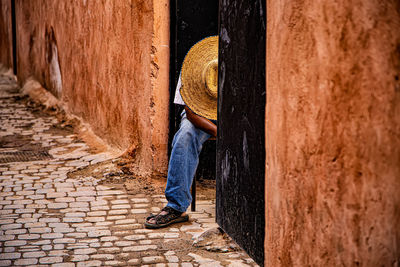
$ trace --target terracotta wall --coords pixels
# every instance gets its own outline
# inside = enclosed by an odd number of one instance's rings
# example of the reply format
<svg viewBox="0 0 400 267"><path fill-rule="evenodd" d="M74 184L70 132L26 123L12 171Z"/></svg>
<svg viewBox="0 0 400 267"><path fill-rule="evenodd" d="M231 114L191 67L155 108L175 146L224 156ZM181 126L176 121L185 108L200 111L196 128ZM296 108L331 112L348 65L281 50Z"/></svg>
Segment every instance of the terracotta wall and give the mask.
<svg viewBox="0 0 400 267"><path fill-rule="evenodd" d="M169 0L147 1L130 0L98 1L76 0L72 1L34 0L16 0L18 45L18 75L21 82L31 75L35 76L47 89L64 101L70 112L81 117L93 128L94 132L110 144L123 150L129 149L136 160L137 171L144 175L154 172L165 172L167 163L168 106L169 24Z"/></svg>
<svg viewBox="0 0 400 267"><path fill-rule="evenodd" d="M398 266L400 257L400 41L400 2L395 0L382 1L376 0L334 1L283 0L279 1L267 1L267 45L266 178L266 243L265 266Z"/></svg>
<svg viewBox="0 0 400 267"><path fill-rule="evenodd" d="M0 3L0 63L9 68L13 67L12 66L12 32L11 9L11 0L2 0Z"/></svg>

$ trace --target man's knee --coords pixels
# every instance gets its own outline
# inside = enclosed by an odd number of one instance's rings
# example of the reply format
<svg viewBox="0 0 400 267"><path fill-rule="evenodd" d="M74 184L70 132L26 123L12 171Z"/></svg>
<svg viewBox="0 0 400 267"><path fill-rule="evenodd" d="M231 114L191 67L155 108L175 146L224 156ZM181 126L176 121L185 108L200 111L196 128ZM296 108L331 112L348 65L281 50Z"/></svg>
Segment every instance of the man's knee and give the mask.
<svg viewBox="0 0 400 267"><path fill-rule="evenodd" d="M197 143L196 136L197 136L196 132L196 128L192 125L188 124L183 125L176 134L175 137L175 143L186 144L188 145L193 143Z"/></svg>

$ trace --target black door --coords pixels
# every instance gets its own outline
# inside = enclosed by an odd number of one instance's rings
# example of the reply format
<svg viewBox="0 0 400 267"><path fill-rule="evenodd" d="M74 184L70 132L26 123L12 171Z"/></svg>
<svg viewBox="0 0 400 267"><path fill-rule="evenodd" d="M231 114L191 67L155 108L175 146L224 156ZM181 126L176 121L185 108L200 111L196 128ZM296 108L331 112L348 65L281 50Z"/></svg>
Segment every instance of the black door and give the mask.
<svg viewBox="0 0 400 267"><path fill-rule="evenodd" d="M266 39L265 1L220 0L219 13L220 17L219 48L219 90L218 113L217 164L217 211L217 222L259 265L263 265L264 257L264 234L265 220L264 203L265 193L264 189L265 179L265 106L266 102L265 71L265 61Z"/></svg>
<svg viewBox="0 0 400 267"><path fill-rule="evenodd" d="M173 100L176 86L178 80L181 67L185 56L189 49L197 42L206 37L218 34L218 0L173 0L170 2L171 10L171 39L170 43L171 49L170 78L170 123L169 148L170 150L173 137L179 127L180 119L180 115L182 108L173 104ZM210 179L215 179L216 160L216 146L215 141L208 141L203 146L195 179L199 177Z"/></svg>

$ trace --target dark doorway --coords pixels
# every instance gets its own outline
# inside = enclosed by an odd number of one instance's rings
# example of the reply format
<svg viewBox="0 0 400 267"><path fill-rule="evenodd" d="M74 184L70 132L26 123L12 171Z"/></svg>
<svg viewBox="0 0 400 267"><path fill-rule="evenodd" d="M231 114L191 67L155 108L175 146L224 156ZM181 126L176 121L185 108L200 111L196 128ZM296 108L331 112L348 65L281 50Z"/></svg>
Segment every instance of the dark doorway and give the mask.
<svg viewBox="0 0 400 267"><path fill-rule="evenodd" d="M265 180L265 117L266 91L265 82L266 12L265 1L222 0L219 7L220 28L219 57L219 90L218 113L217 164L217 205L216 214L218 223L259 265L263 265L264 257L264 237L265 217L264 204L265 192L264 188Z"/></svg>
<svg viewBox="0 0 400 267"><path fill-rule="evenodd" d="M12 29L12 49L13 63L12 61L14 75L17 75L17 43L16 24L16 15L15 0L11 0L11 11Z"/></svg>
<svg viewBox="0 0 400 267"><path fill-rule="evenodd" d="M170 74L170 118L169 151L170 152L172 140L175 133L179 128L182 107L173 104L173 99L175 94L175 90L184 58L189 49L197 42L206 37L218 34L218 0L172 0L170 4L171 12L171 39L170 43L171 51ZM199 165L197 169L195 179L200 177L208 179L215 179L216 160L216 146L215 141L207 141L204 145L201 153Z"/></svg>
<svg viewBox="0 0 400 267"><path fill-rule="evenodd" d="M266 102L265 81L266 12L265 1L251 1L229 0L218 1L214 0L172 0L171 5L171 21L170 104L170 133L169 148L172 141L173 136L179 126L181 109L173 104L173 99L182 63L187 51L197 42L207 36L219 34L220 38L219 49L219 90L218 113L218 132L217 145L215 150L215 142L205 142L196 176L217 177L217 222L259 265L263 266L264 256L264 236L265 218L264 203L265 193L264 189L265 179L265 106Z"/></svg>

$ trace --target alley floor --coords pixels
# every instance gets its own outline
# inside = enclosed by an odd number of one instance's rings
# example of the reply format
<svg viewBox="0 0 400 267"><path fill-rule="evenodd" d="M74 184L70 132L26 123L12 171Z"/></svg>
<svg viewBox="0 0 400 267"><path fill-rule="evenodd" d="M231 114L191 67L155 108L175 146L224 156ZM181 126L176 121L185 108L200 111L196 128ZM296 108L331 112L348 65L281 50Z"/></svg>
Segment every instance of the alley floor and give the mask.
<svg viewBox="0 0 400 267"><path fill-rule="evenodd" d="M198 201L196 212L189 212L191 221L158 230L148 230L143 227L144 218L150 213L159 211L166 201L162 193L147 191L129 191L121 184L109 185L91 172L101 173L103 177L110 176L117 167L118 160L106 152L96 153L72 131L59 129L60 122L56 117L47 113L34 111L20 95L18 86L12 76L0 75L0 249L0 266L186 266L258 266L250 258L227 237L215 231L215 199L203 199ZM210 229L207 235L201 234Z"/></svg>

